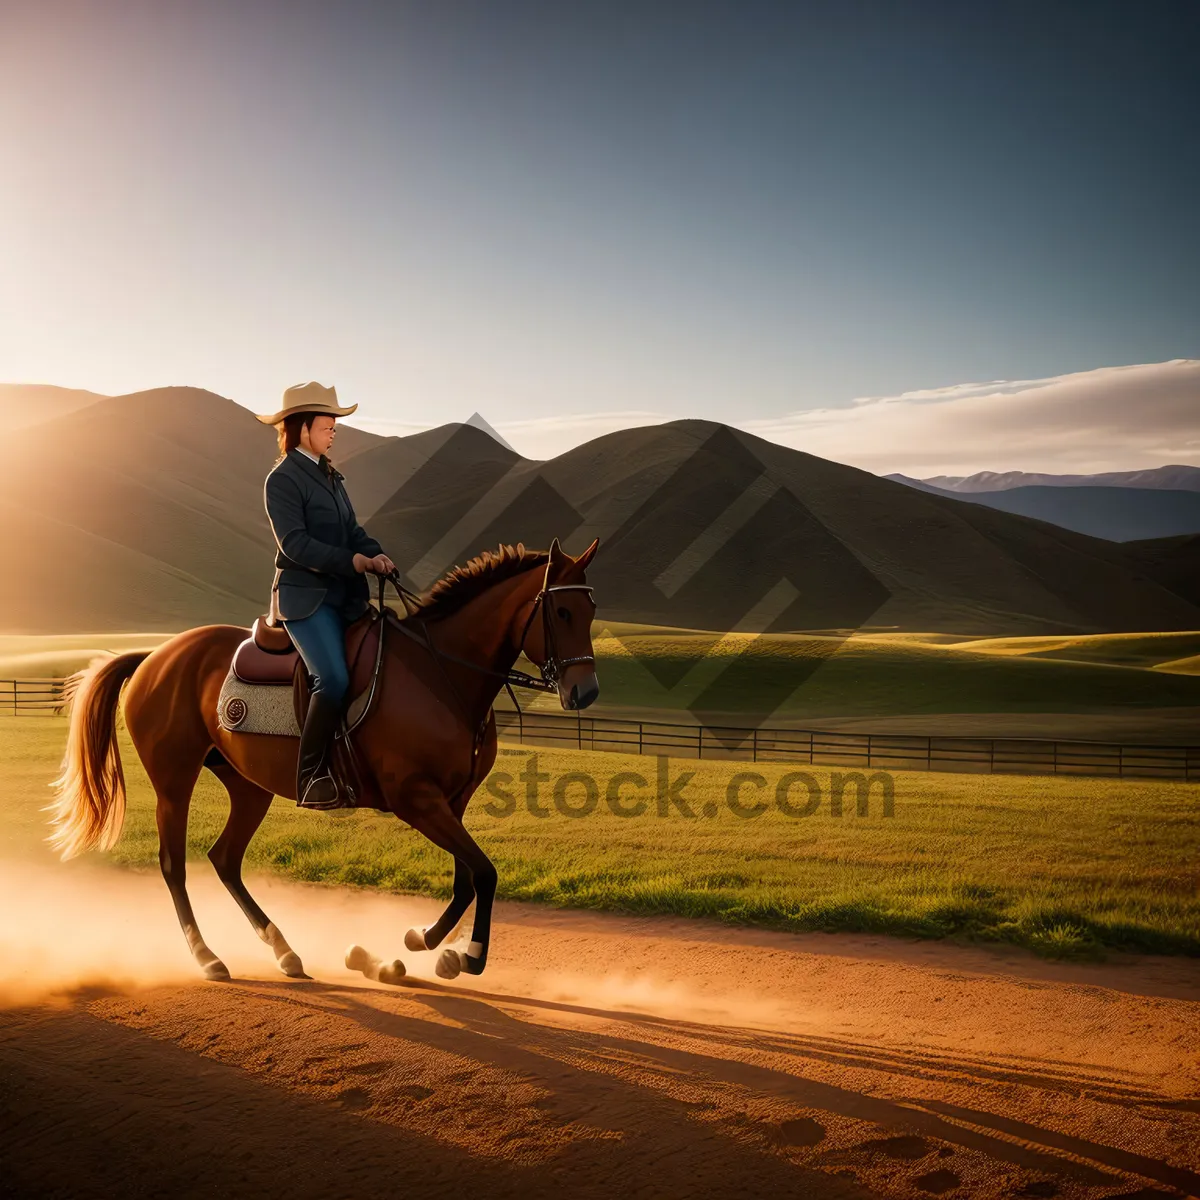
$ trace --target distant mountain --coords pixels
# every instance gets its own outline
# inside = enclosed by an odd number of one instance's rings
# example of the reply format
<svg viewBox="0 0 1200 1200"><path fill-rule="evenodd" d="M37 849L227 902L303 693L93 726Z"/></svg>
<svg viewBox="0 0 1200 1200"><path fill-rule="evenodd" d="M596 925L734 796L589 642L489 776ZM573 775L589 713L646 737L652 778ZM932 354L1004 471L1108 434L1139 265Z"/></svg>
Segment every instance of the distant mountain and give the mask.
<svg viewBox="0 0 1200 1200"><path fill-rule="evenodd" d="M1084 534L1119 542L1173 536L1200 532L1200 491L1114 486L1028 486L970 493L956 493L937 488L927 481L892 475L892 478L924 493L945 496L1044 521Z"/></svg>
<svg viewBox="0 0 1200 1200"><path fill-rule="evenodd" d="M1025 487L1108 487L1200 491L1200 467L1180 464L1154 468L1084 475L1033 473L1013 471L999 473L987 471L968 476L935 476L919 480L897 473L885 477L915 487L930 487L956 493L992 492Z"/></svg>
<svg viewBox="0 0 1200 1200"><path fill-rule="evenodd" d="M88 406L107 397L93 392L39 384L0 384L0 416L7 430L15 430L59 417Z"/></svg>
<svg viewBox="0 0 1200 1200"><path fill-rule="evenodd" d="M1014 488L992 493L979 493L960 497L997 509L1047 521L1078 532L1119 542L1200 533L1200 491L1123 487L1037 487Z"/></svg>
<svg viewBox="0 0 1200 1200"><path fill-rule="evenodd" d="M922 492L706 421L688 420L612 433L544 462L527 461L472 424L452 424L409 437L381 438L341 460L360 519L417 586L423 587L449 566L503 540L545 547L555 535L576 552L598 533L603 541L591 573L603 617L716 629L829 629L874 625L983 634L1200 629L1200 601L1189 590L1195 547L1123 547L956 497ZM276 458L273 432L235 402L200 389L171 388L111 398L13 433L0 486L0 509L9 530L9 569L0 574L0 628L15 632L167 630L211 622L247 622L266 608L275 552L262 504L262 483Z"/></svg>
<svg viewBox="0 0 1200 1200"><path fill-rule="evenodd" d="M467 420L465 424L481 430L486 433L506 449L516 453L512 446L478 412L474 412Z"/></svg>
<svg viewBox="0 0 1200 1200"><path fill-rule="evenodd" d="M885 480L902 484L913 489L931 494L949 496L955 495L949 489L937 486L927 481L911 477L898 472L882 476Z"/></svg>

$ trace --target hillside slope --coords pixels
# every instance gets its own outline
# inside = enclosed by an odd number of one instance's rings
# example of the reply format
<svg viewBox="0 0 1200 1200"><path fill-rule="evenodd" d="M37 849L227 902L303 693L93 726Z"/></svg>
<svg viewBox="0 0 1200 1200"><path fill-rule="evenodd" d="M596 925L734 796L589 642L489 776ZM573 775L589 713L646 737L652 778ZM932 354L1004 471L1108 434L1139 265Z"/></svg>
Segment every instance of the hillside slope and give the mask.
<svg viewBox="0 0 1200 1200"><path fill-rule="evenodd" d="M0 384L0 417L9 431L23 428L60 417L107 398L94 392L42 384Z"/></svg>
<svg viewBox="0 0 1200 1200"><path fill-rule="evenodd" d="M706 421L691 420L621 431L598 438L544 463L521 460L476 431L460 427L443 449L441 465L431 462L415 474L400 447L379 451L375 469L383 474L386 453L409 475L372 518L372 531L411 564L440 544L445 567L502 539L543 546L555 535L576 551L597 535L603 542L592 571L611 619L726 630L743 623L772 630L883 626L985 633L1014 633L1194 628L1200 626L1200 610L1147 574L1111 543L953 498L924 493ZM463 468L451 479L451 459Z"/></svg>
<svg viewBox="0 0 1200 1200"><path fill-rule="evenodd" d="M985 635L1200 629L1200 602L1185 584L1193 549L1134 550L952 497L929 494L705 421L691 420L612 433L546 462L527 461L472 425L448 425L416 435L375 440L341 460L361 519L420 588L451 565L503 540L544 547L556 535L577 552L595 535L603 540L591 576L606 618L720 630L851 630L866 626ZM108 399L15 433L9 469L0 480L0 505L16 533L18 569L6 572L0 591L0 628L15 632L170 628L217 621L248 621L266 606L274 549L262 504L262 482L275 459L273 433L235 402L198 389L171 388Z"/></svg>
<svg viewBox="0 0 1200 1200"><path fill-rule="evenodd" d="M105 399L60 419L42 423L15 434L9 468L0 479L0 499L17 531L21 568L6 573L0 604L5 629L35 631L117 628L164 629L222 620L249 620L264 607L272 573L272 541L263 509L262 482L274 459L273 432L235 402L198 389L170 388Z"/></svg>

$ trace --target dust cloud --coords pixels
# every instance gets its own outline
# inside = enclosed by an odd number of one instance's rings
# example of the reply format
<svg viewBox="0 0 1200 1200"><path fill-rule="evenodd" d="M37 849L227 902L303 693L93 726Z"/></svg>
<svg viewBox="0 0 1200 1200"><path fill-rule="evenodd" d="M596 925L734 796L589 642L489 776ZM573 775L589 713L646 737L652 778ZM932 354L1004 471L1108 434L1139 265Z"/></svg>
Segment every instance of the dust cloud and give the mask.
<svg viewBox="0 0 1200 1200"><path fill-rule="evenodd" d="M248 880L251 892L299 954L309 975L326 983L384 988L345 968L346 947L357 942L386 961L399 956L408 971L406 982L615 1012L628 1011L670 1018L779 1027L787 1015L779 1000L724 993L710 985L701 990L670 977L671 971L628 970L617 943L609 956L591 954L575 963L559 932L548 928L537 941L546 950L541 961L530 960L527 938L519 962L505 953L506 925L520 924L520 914L498 914L487 973L481 977L462 976L446 986L434 975L438 952L414 953L403 949L406 929L432 923L443 907L437 900L300 884L262 876ZM80 990L130 991L161 986L203 983L176 920L169 894L158 873L119 870L87 859L71 863L0 861L0 1006L64 1003ZM239 980L282 980L271 955L205 862L189 863L188 891L205 941Z"/></svg>

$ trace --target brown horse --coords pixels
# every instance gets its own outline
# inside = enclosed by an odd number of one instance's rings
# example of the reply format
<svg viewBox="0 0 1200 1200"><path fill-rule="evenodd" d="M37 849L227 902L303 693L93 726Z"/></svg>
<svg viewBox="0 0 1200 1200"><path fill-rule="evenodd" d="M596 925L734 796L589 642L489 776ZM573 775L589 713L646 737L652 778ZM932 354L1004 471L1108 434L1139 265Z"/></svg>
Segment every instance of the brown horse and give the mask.
<svg viewBox="0 0 1200 1200"><path fill-rule="evenodd" d="M492 704L522 650L555 686L564 709L587 707L598 693L590 630L595 608L584 574L598 544L594 541L577 559L561 550L556 539L548 552L503 546L456 568L435 584L404 623L421 636L404 637L393 615L378 623L386 629L381 673L369 713L354 735L357 751L372 773L388 809L454 857L453 895L443 915L426 930L409 930L404 941L410 950L435 949L476 901L471 944L465 951L445 949L437 965L440 976L482 972L486 962L497 870L462 824L464 809L496 758L496 732ZM208 853L216 871L286 975L304 977L302 962L247 890L241 876L242 856L276 795L295 800L297 738L225 731L217 722L217 701L234 652L250 631L239 626L211 625L184 631L153 651L121 654L74 675L68 743L56 789L52 843L67 858L93 847L111 848L120 836L125 810L125 785L114 728L123 684L125 724L156 794L161 868L193 957L209 979L227 980L230 973L201 937L185 887L186 832L191 795L205 760L230 793L229 821ZM349 695L357 694L370 679L374 661L354 664ZM390 980L404 972L398 961L379 976Z"/></svg>

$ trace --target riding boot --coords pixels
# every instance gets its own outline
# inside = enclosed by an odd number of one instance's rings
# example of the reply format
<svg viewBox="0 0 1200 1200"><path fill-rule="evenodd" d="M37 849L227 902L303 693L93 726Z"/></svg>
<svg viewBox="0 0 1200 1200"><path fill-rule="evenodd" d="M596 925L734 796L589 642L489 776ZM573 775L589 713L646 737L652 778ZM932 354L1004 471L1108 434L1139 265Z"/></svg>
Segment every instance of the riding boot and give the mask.
<svg viewBox="0 0 1200 1200"><path fill-rule="evenodd" d="M297 771L297 803L299 807L322 810L344 807L346 803L328 765L333 740L341 715L341 705L319 690L311 694L300 741Z"/></svg>

